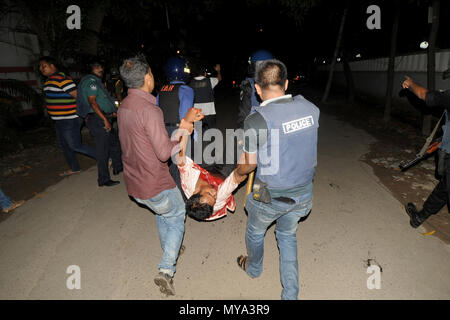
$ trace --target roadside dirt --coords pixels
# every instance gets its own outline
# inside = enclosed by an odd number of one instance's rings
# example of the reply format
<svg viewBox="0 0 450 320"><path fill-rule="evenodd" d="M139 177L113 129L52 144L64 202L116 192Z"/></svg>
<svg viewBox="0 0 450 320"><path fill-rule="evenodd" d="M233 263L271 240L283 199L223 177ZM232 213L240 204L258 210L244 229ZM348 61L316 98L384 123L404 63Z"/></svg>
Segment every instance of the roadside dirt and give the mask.
<svg viewBox="0 0 450 320"><path fill-rule="evenodd" d="M364 155L360 160L370 165L381 182L395 197L398 201L405 205L409 202L414 202L419 209L437 184L438 180L435 170L436 166L435 154L431 156L404 172L400 170L399 166L402 162L414 159L416 154L420 151L426 139L421 133L417 124L417 119L413 119L407 115L394 114L388 126L383 125L383 108L379 105L371 105L366 101L360 101L350 104L343 98L334 96L327 105L320 105L321 111L333 114L342 120L350 123L355 127L363 129L378 140L370 146L370 152ZM447 244L450 244L450 214L446 205L439 213L430 217L423 225L426 230L423 234L426 236L435 235Z"/></svg>
<svg viewBox="0 0 450 320"><path fill-rule="evenodd" d="M36 197L48 187L55 184L65 178L58 175L69 168L57 144L54 129L49 126L23 133L23 144L25 149L17 152L5 155L0 158L0 186L5 194L14 200L27 200ZM95 160L83 155L77 154L78 159L82 170L85 170L96 164ZM94 145L94 141L86 127L82 129L83 143ZM0 216L0 222L8 218L13 212L7 214L3 213Z"/></svg>

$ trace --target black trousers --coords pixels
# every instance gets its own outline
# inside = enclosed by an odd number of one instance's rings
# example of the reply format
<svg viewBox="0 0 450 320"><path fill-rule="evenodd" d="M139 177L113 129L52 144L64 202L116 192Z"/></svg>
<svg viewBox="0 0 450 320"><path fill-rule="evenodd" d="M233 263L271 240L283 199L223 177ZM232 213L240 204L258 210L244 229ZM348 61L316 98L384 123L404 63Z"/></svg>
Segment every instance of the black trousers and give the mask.
<svg viewBox="0 0 450 320"><path fill-rule="evenodd" d="M114 171L119 171L123 169L123 166L121 158L121 148L117 130L113 128L108 133L105 129L103 120L95 114L89 114L87 118L87 127L89 128L90 132L94 138L96 146L96 154L98 173L98 183L102 184L110 180L110 176L108 164L111 157ZM112 126L112 117L107 117L111 125Z"/></svg>
<svg viewBox="0 0 450 320"><path fill-rule="evenodd" d="M449 190L448 186L450 179L450 154L447 154L444 159L445 165L445 169L444 174L441 178L438 184L434 189L425 202L423 206L423 210L426 214L430 215L438 213L447 203L448 205L449 197Z"/></svg>

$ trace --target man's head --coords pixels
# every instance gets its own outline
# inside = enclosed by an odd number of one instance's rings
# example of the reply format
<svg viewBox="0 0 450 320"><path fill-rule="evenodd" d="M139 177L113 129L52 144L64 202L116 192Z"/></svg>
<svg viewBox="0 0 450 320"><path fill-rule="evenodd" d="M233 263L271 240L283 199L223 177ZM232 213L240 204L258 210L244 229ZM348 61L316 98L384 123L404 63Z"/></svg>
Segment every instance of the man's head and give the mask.
<svg viewBox="0 0 450 320"><path fill-rule="evenodd" d="M203 61L199 61L195 63L192 68L192 72L193 76L207 76L207 70L208 72L207 64Z"/></svg>
<svg viewBox="0 0 450 320"><path fill-rule="evenodd" d="M164 67L165 72L166 76L169 81L185 81L188 79L188 75L185 71L186 65L186 61L180 57L176 56L174 57L169 58Z"/></svg>
<svg viewBox="0 0 450 320"><path fill-rule="evenodd" d="M120 74L125 83L128 88L139 89L149 93L153 91L155 83L154 78L148 63L143 55L139 55L131 58L125 59L120 69Z"/></svg>
<svg viewBox="0 0 450 320"><path fill-rule="evenodd" d="M91 72L91 73L95 75L101 79L102 78L104 73L104 69L102 63L98 61L95 61L90 64Z"/></svg>
<svg viewBox="0 0 450 320"><path fill-rule="evenodd" d="M54 58L47 56L43 57L42 56L39 60L39 69L42 74L43 75L47 77L57 72L56 61Z"/></svg>
<svg viewBox="0 0 450 320"><path fill-rule="evenodd" d="M249 67L248 72L251 77L254 77L254 74L257 66L263 61L271 59L274 59L274 57L269 51L265 50L259 50L255 52L254 52L249 59Z"/></svg>
<svg viewBox="0 0 450 320"><path fill-rule="evenodd" d="M210 185L206 185L201 187L199 192L192 195L186 202L186 213L191 217L197 220L204 220L212 215L213 211L213 208L217 198L217 191Z"/></svg>
<svg viewBox="0 0 450 320"><path fill-rule="evenodd" d="M287 73L287 69L285 65L280 60L273 59L263 61L257 65L255 72L255 88L258 94L263 101L284 95L286 90L288 86Z"/></svg>

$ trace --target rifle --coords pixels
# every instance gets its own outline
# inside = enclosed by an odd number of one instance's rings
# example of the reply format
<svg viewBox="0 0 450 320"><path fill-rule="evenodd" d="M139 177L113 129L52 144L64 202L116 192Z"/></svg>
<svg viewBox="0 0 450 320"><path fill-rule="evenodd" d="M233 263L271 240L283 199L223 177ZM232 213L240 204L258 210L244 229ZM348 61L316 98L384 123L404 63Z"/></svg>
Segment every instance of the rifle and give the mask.
<svg viewBox="0 0 450 320"><path fill-rule="evenodd" d="M402 172L406 171L406 170L415 165L436 151L442 143L441 139L439 139L430 144L423 154L421 153L420 153L415 156L417 157L412 160L401 163L399 166Z"/></svg>

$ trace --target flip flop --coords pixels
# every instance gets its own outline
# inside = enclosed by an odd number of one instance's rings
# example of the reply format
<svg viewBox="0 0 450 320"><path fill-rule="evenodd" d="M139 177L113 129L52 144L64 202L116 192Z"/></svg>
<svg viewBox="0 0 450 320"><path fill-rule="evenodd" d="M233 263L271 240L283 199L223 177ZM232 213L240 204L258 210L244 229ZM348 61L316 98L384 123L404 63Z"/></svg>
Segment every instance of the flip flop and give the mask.
<svg viewBox="0 0 450 320"><path fill-rule="evenodd" d="M242 256L237 257L237 263L240 268L244 271L246 271L247 268L248 256L240 255Z"/></svg>
<svg viewBox="0 0 450 320"><path fill-rule="evenodd" d="M59 174L60 177L65 177L78 173L82 172L81 171L81 170L79 171L64 171L64 172Z"/></svg>
<svg viewBox="0 0 450 320"><path fill-rule="evenodd" d="M25 200L20 200L22 201L13 201L10 207L3 210L6 213L8 213L13 210L19 207L25 203Z"/></svg>

